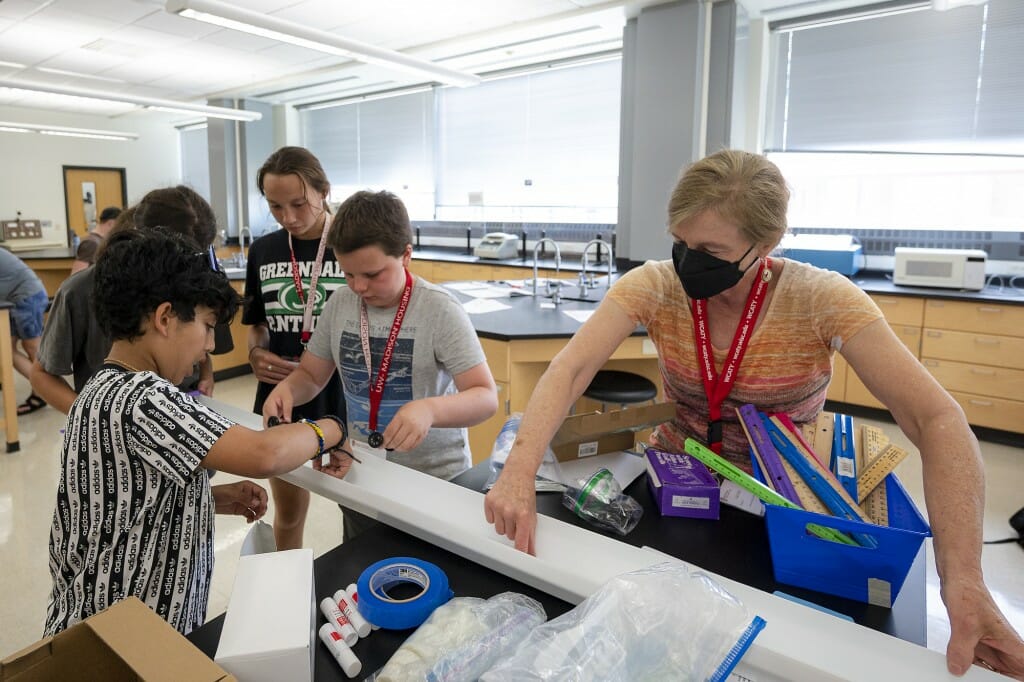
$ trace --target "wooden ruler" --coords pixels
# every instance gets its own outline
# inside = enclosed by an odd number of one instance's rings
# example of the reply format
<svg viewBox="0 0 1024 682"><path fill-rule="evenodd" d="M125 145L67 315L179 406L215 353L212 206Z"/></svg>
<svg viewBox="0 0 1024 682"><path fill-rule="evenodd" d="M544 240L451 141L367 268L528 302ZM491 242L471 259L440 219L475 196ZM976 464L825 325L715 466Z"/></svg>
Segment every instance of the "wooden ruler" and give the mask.
<svg viewBox="0 0 1024 682"><path fill-rule="evenodd" d="M864 472L868 464L875 461L889 443L888 439L880 428L868 425L863 425L857 431L858 437L861 442L860 459L857 471ZM888 526L888 503L886 486L879 485L860 501L861 507L875 525ZM860 484L858 480L858 498L860 498Z"/></svg>
<svg viewBox="0 0 1024 682"><path fill-rule="evenodd" d="M870 462L858 479L857 483L859 502L863 502L871 492L875 490L884 479L907 455L907 451L889 443L879 455Z"/></svg>
<svg viewBox="0 0 1024 682"><path fill-rule="evenodd" d="M785 459L781 459L781 463L799 499L801 505L805 510L831 516L832 514L821 500L809 487L804 480Z"/></svg>
<svg viewBox="0 0 1024 682"><path fill-rule="evenodd" d="M814 452L824 459L828 459L828 454L832 450L834 413L822 411L814 422L807 422L802 428L805 441L810 445Z"/></svg>

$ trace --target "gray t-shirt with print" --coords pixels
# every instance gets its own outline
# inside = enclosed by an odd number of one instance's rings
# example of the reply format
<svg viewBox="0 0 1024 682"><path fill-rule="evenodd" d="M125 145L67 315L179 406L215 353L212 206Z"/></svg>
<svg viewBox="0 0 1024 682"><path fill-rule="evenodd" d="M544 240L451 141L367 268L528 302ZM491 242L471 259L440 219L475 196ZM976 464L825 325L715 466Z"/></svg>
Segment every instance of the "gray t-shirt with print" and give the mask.
<svg viewBox="0 0 1024 682"><path fill-rule="evenodd" d="M467 313L449 291L415 276L413 290L395 346L379 412L377 430L383 432L399 408L409 401L457 392L452 378L486 361L483 351ZM385 309L367 306L372 377L368 375L360 335L360 297L349 288L343 286L328 300L307 349L316 356L334 361L342 378L348 413L348 426L353 440L365 442L369 435L369 384L376 376L397 307ZM471 461L466 428L432 428L422 443L410 452L387 452L387 459L446 480L467 469Z"/></svg>

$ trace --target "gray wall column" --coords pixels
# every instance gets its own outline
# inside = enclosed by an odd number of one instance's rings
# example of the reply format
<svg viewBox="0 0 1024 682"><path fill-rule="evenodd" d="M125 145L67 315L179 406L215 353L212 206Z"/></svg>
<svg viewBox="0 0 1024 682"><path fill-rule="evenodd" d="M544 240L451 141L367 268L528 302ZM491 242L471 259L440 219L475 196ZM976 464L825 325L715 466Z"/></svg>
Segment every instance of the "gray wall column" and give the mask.
<svg viewBox="0 0 1024 682"><path fill-rule="evenodd" d="M238 142L236 132L236 122L217 118L207 118L207 132L209 160L210 202L216 216L218 231L229 237L237 237L239 224L236 164L236 146ZM210 100L209 104L215 106L233 107L235 103L229 100Z"/></svg>
<svg viewBox="0 0 1024 682"><path fill-rule="evenodd" d="M735 46L735 1L729 0L714 5L698 0L683 1L644 9L638 17L627 24L624 34L617 257L624 264L669 258L670 240L667 234L666 209L669 196L682 168L700 157L702 129L709 152L728 146L732 100L732 65ZM707 108L713 113L703 128L703 80L705 57L705 22L710 12L712 20Z"/></svg>

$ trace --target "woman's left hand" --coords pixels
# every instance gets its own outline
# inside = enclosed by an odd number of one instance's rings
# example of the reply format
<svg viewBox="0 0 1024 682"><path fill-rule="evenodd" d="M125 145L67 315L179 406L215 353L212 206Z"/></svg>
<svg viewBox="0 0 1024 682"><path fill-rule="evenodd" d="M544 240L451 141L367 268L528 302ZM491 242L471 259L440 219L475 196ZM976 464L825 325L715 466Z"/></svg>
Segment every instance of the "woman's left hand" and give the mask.
<svg viewBox="0 0 1024 682"><path fill-rule="evenodd" d="M259 485L247 480L234 483L212 486L216 513L246 516L247 523L251 523L263 517L267 510L268 495L265 489Z"/></svg>
<svg viewBox="0 0 1024 682"><path fill-rule="evenodd" d="M941 594L947 608L951 629L951 635L947 650L947 666L950 672L956 675L963 675L972 663L1018 680L1024 680L1024 643L994 602L986 587L979 581L951 582L956 584L943 584Z"/></svg>

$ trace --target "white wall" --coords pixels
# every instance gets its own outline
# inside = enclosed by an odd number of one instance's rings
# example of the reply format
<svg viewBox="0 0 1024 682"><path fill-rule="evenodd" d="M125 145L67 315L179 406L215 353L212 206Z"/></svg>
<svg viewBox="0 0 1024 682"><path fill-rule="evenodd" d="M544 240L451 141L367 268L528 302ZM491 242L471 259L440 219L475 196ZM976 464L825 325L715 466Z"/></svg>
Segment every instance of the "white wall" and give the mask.
<svg viewBox="0 0 1024 682"><path fill-rule="evenodd" d="M115 130L140 134L136 141L113 141L53 136L40 134L0 132L0 219L14 218L19 210L24 218L36 218L53 223L43 229L43 238L4 243L17 249L50 247L67 244L63 173L63 165L71 165L125 168L128 202L133 203L151 189L181 182L178 134L172 123L182 117L153 113L135 113L118 117L95 116L12 107L0 107L0 121L58 125L70 127Z"/></svg>

